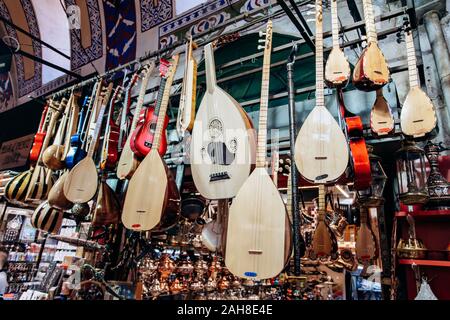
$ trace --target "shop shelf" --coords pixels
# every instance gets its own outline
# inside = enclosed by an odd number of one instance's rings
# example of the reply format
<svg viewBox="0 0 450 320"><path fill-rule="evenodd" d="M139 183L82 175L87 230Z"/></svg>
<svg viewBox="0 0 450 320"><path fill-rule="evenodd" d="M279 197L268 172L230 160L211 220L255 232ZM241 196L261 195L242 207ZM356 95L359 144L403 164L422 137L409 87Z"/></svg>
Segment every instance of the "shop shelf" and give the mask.
<svg viewBox="0 0 450 320"><path fill-rule="evenodd" d="M450 261L436 260L427 260L409 259L400 259L398 264L407 265L411 265L415 264L418 266L423 266L442 267L450 267Z"/></svg>
<svg viewBox="0 0 450 320"><path fill-rule="evenodd" d="M426 218L427 217L431 218L436 217L446 217L450 218L450 210L421 210L419 211L408 212L402 211L396 212L396 217L405 217L409 214L413 216L414 217L422 217Z"/></svg>

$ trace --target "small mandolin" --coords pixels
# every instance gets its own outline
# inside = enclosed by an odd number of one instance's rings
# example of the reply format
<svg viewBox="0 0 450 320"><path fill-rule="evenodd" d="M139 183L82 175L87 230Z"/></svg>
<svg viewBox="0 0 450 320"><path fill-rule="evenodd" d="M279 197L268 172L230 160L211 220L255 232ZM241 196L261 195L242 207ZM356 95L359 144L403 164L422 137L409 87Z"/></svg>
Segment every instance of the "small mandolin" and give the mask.
<svg viewBox="0 0 450 320"><path fill-rule="evenodd" d="M394 130L394 120L392 112L390 107L387 101L383 95L383 90L378 88L375 102L372 108L370 118L370 122L371 130L376 134L380 136L384 135L388 135L390 133Z"/></svg>

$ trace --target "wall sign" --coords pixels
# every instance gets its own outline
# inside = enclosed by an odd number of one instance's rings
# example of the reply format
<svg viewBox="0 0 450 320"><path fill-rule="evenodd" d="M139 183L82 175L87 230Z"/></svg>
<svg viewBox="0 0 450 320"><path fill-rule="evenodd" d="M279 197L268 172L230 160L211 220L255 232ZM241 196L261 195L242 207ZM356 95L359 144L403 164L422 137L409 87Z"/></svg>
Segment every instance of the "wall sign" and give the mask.
<svg viewBox="0 0 450 320"><path fill-rule="evenodd" d="M10 169L23 166L26 164L32 144L33 144L34 134L31 134L26 136L4 142L0 148L0 170Z"/></svg>

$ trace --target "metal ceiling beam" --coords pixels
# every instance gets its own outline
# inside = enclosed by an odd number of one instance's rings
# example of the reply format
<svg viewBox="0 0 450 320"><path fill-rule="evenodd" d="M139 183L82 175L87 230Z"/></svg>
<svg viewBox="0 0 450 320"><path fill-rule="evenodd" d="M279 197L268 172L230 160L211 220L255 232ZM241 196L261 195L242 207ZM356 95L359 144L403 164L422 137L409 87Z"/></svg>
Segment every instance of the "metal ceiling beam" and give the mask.
<svg viewBox="0 0 450 320"><path fill-rule="evenodd" d="M289 0L290 3L298 17L299 17L300 21L308 34L309 34L312 38L313 34L307 23L299 9L297 3L296 5L295 0Z"/></svg>
<svg viewBox="0 0 450 320"><path fill-rule="evenodd" d="M305 29L298 20L289 8L289 7L285 2L284 0L277 0L277 2L281 7L283 10L300 33L302 37L313 52L315 52L315 45L308 34L305 30Z"/></svg>

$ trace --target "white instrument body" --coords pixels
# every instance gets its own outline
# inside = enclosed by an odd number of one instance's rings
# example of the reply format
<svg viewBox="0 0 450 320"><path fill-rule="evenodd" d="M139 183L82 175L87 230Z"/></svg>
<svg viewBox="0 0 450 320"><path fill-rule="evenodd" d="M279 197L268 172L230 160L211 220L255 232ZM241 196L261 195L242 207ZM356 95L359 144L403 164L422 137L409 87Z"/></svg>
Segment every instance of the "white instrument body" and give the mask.
<svg viewBox="0 0 450 320"><path fill-rule="evenodd" d="M179 201L179 199L168 199L171 195L169 188L171 187L166 166L158 151L161 138L164 121L167 110L172 83L180 55L176 55L170 68L167 74L166 84L161 102L160 113L159 112L152 148L142 161L134 173L129 182L122 212L122 222L127 229L138 231L147 231L153 229L160 223L165 212L166 206L168 202L172 202Z"/></svg>
<svg viewBox="0 0 450 320"><path fill-rule="evenodd" d="M270 70L270 64L272 45L272 21L267 22L262 78L259 123L256 168L246 180L238 192L230 207L228 221L225 260L226 266L234 275L250 279L268 279L276 276L283 270L290 255L292 246L291 231L288 214L280 193L266 170L267 136L267 122Z"/></svg>
<svg viewBox="0 0 450 320"><path fill-rule="evenodd" d="M194 124L190 149L191 169L193 178L196 186L201 195L209 199L224 199L234 197L248 176L254 159L255 149L255 138L252 126L242 107L228 94L217 85L215 79L215 71L211 44L205 46L205 59L207 74L207 90L199 107ZM212 159L209 151L210 146L223 146L213 151L213 156L218 158Z"/></svg>
<svg viewBox="0 0 450 320"><path fill-rule="evenodd" d="M268 279L276 276L283 270L286 261L285 250L286 210L283 200L265 168L256 168L248 178L237 194L230 208L228 223L226 249L225 262L228 269L235 275L246 278L257 279Z"/></svg>
<svg viewBox="0 0 450 320"><path fill-rule="evenodd" d="M87 156L73 167L70 171L64 182L64 188L63 186L64 194L67 199L73 203L85 203L91 200L95 195L97 191L98 185L98 174L96 166L92 158Z"/></svg>
<svg viewBox="0 0 450 320"><path fill-rule="evenodd" d="M422 137L431 132L436 126L437 121L435 109L431 100L427 95L420 87L420 82L417 70L416 56L413 38L412 34L412 30L407 30L405 33L406 44L407 48L408 64L410 90L401 109L400 120L402 132L406 135L411 136L415 138Z"/></svg>
<svg viewBox="0 0 450 320"><path fill-rule="evenodd" d="M323 57L323 49L322 8L321 4L316 2L316 106L310 113L301 128L296 139L295 150L295 161L298 169L302 176L311 182L323 184L337 180L345 171L348 164L349 156L347 140L337 122L326 108L324 98Z"/></svg>
<svg viewBox="0 0 450 320"><path fill-rule="evenodd" d="M164 202L167 191L168 181L164 163L156 149L152 149L144 159L136 170L128 185L127 193L124 204L122 214L122 222L127 229L134 230L150 230L156 226L160 221L164 206ZM155 190L155 186L158 186L157 190L166 190L163 194Z"/></svg>

